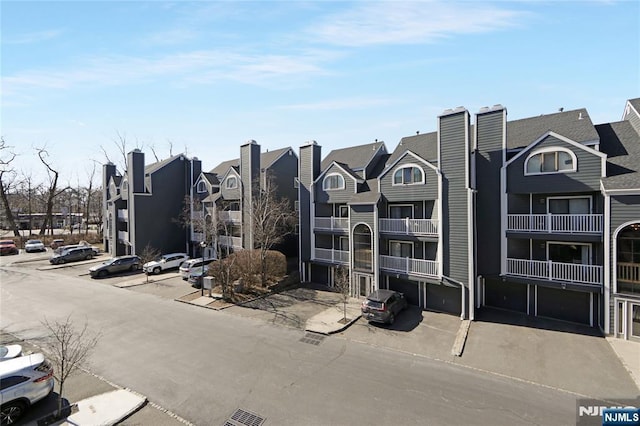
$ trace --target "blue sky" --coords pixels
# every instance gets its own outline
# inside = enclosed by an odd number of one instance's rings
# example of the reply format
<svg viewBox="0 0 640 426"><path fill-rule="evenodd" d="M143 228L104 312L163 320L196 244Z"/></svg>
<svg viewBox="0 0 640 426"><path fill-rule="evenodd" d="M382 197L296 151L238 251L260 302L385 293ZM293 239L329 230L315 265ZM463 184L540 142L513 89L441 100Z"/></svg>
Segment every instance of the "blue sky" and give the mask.
<svg viewBox="0 0 640 426"><path fill-rule="evenodd" d="M239 144L254 138L265 149L296 147L313 138L322 146L324 156L332 149L383 140L392 151L403 136L436 130L436 116L446 109L463 105L473 114L485 105L505 104L510 120L586 106L594 123L617 121L622 115L625 99L640 97L640 7L637 1L396 2L206 1L195 2L1 1L2 136L20 155L14 164L22 171L42 172L32 147L47 146L52 163L63 172L62 179L74 182L85 179L90 160L105 162L104 150L116 164L120 159L114 140L124 135L129 150L140 146L146 153L148 162L154 161L151 146L160 158L181 152L202 159L205 170L239 155Z"/></svg>

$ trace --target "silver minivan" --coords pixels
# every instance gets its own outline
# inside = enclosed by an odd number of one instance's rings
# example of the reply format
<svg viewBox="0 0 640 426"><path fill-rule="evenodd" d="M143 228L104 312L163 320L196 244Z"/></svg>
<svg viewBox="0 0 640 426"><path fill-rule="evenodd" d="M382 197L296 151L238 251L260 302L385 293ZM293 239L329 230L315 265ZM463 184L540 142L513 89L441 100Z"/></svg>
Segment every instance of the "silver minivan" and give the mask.
<svg viewBox="0 0 640 426"><path fill-rule="evenodd" d="M14 358L0 363L0 425L13 425L25 412L31 405L45 398L52 392L54 387L53 368L50 362L46 360L42 352Z"/></svg>

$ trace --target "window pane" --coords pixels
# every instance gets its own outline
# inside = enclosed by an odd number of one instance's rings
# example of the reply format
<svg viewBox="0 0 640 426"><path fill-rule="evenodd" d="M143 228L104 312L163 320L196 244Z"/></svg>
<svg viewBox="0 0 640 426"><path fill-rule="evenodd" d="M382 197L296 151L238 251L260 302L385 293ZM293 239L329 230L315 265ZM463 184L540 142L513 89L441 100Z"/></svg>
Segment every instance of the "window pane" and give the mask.
<svg viewBox="0 0 640 426"><path fill-rule="evenodd" d="M560 151L558 153L557 151L558 157L558 170L569 170L573 169L573 161L571 157L568 153Z"/></svg>
<svg viewBox="0 0 640 426"><path fill-rule="evenodd" d="M401 184L402 182L402 169L398 170L394 173L394 178L393 183L396 184Z"/></svg>
<svg viewBox="0 0 640 426"><path fill-rule="evenodd" d="M404 181L402 181L406 184L408 183L412 183L412 181L411 168L404 168L403 171L403 177Z"/></svg>
<svg viewBox="0 0 640 426"><path fill-rule="evenodd" d="M543 156L542 172L552 172L557 170L556 167L556 157L555 152L550 152L552 153L546 153L542 154Z"/></svg>
<svg viewBox="0 0 640 426"><path fill-rule="evenodd" d="M556 214L569 214L569 199L549 199L549 213Z"/></svg>
<svg viewBox="0 0 640 426"><path fill-rule="evenodd" d="M589 207L589 199L583 198L578 198L574 199L569 199L569 214L590 214Z"/></svg>
<svg viewBox="0 0 640 426"><path fill-rule="evenodd" d="M421 182L422 180L422 173L420 169L416 167L414 167L413 169L412 167L413 173L413 181L414 183Z"/></svg>
<svg viewBox="0 0 640 426"><path fill-rule="evenodd" d="M540 168L541 154L539 154L529 158L527 165L527 173L538 173L541 171Z"/></svg>

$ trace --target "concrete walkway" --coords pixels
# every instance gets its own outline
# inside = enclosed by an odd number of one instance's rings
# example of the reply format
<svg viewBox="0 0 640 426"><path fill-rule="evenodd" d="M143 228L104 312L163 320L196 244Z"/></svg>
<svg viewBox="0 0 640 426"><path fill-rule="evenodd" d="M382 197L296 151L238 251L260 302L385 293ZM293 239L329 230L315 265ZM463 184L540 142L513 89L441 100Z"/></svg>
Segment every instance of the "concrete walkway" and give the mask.
<svg viewBox="0 0 640 426"><path fill-rule="evenodd" d="M332 334L344 330L361 317L361 301L355 298L350 298L347 303L346 308L346 322L345 319L345 308L343 303L339 303L324 310L308 319L304 330L312 332L324 334Z"/></svg>
<svg viewBox="0 0 640 426"><path fill-rule="evenodd" d="M146 401L147 398L124 389L119 389L112 391L97 395L77 402L76 405L78 411L69 416L61 425L114 425L129 416L141 407Z"/></svg>
<svg viewBox="0 0 640 426"><path fill-rule="evenodd" d="M640 388L640 342L636 342L612 337L607 337L606 339L622 363L624 367L628 370L631 377L634 381L639 390Z"/></svg>
<svg viewBox="0 0 640 426"><path fill-rule="evenodd" d="M126 281L112 284L116 287L124 288L147 284L148 283L150 284L156 282L180 277L180 272L167 272L157 275L150 275L147 283L147 277L144 273L140 275L136 275L135 278Z"/></svg>

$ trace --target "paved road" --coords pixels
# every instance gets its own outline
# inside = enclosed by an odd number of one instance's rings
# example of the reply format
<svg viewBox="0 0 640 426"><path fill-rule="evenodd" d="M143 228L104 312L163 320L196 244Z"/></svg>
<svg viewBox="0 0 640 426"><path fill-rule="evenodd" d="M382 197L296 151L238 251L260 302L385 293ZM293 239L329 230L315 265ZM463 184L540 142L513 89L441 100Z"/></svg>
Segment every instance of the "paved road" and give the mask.
<svg viewBox="0 0 640 426"><path fill-rule="evenodd" d="M222 424L238 407L267 418L266 424L543 424L572 424L575 420L575 395L481 372L467 368L359 343L333 336L316 346L301 342L302 331L275 326L250 318L193 307L147 294L117 288L81 278L61 274L55 270L41 271L16 266L1 269L0 327L25 338L42 336L41 318L63 318L71 313L77 322L89 321L91 329L103 333L90 364L91 371L111 381L146 395L150 400L199 425Z"/></svg>

